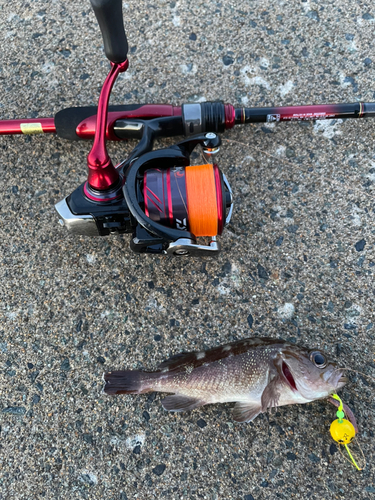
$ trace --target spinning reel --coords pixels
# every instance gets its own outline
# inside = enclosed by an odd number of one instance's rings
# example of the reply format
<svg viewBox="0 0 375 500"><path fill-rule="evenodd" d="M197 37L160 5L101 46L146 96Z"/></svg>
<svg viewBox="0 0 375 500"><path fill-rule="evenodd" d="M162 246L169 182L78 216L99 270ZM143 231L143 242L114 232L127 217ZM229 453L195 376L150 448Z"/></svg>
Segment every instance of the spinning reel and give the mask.
<svg viewBox="0 0 375 500"><path fill-rule="evenodd" d="M232 211L232 194L228 181L215 162L197 166L190 166L190 155L194 148L200 145L207 160L212 160L219 150L220 138L215 132L197 135L163 150L143 152L117 166L115 170L118 175L117 181L104 190L96 189L87 181L80 186L69 196L56 205L61 221L71 233L90 236L107 235L111 233L132 233L131 248L138 253L160 253L176 255L214 255L220 251L220 246L216 239L230 219ZM212 237L209 245L196 243L199 236ZM150 125L144 124L145 138L149 132Z"/></svg>

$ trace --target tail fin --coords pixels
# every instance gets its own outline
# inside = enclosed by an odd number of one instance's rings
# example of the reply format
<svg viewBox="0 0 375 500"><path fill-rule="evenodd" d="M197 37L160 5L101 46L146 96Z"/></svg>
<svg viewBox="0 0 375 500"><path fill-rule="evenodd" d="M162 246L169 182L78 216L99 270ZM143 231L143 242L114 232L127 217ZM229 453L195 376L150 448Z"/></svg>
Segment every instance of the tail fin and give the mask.
<svg viewBox="0 0 375 500"><path fill-rule="evenodd" d="M105 393L110 395L119 394L138 394L148 392L152 392L153 389L145 384L145 379L149 378L149 374L139 371L133 371L130 370L126 371L113 371L104 374L105 385L104 390Z"/></svg>

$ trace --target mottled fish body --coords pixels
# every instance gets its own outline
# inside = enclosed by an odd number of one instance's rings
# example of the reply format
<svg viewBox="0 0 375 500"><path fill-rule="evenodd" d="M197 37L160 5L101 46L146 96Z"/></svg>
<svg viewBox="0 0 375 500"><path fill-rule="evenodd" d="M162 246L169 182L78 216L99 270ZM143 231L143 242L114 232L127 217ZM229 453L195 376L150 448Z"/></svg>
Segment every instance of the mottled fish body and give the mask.
<svg viewBox="0 0 375 500"><path fill-rule="evenodd" d="M329 396L343 386L347 382L341 370L318 349L311 350L280 340L265 338L250 338L204 351L179 354L162 363L155 372L131 371L112 371L104 375L105 383L104 392L108 394L139 394L153 391L174 393L162 400L163 407L170 411L182 411L189 410L212 403L236 402L233 414L234 420L241 422L251 421L259 414L270 408L289 404L304 403Z"/></svg>

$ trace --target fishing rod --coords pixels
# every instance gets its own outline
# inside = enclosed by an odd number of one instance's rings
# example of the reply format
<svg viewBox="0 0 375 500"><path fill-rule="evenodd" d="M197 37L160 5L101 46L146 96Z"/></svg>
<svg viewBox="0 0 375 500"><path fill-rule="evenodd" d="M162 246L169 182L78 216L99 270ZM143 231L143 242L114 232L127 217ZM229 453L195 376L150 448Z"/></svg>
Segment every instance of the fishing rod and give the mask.
<svg viewBox="0 0 375 500"><path fill-rule="evenodd" d="M330 104L259 108L237 107L221 102L190 103L174 106L167 104L148 104L108 106L111 91L118 75L128 69L128 44L124 28L121 0L90 0L102 34L105 53L112 66L102 87L97 107L74 107L61 110L52 118L0 120L0 135L52 133L69 140L94 139L93 145L87 157L88 179L55 206L62 223L71 235L104 236L113 233L131 233L130 247L134 252L176 255L218 255L221 245L217 239L231 219L233 207L233 195L229 182L216 162L221 143L219 134L238 125L266 122L299 121L341 118L360 118L375 117L375 103ZM106 147L106 140L119 141L129 139L139 141L128 158L117 165L113 164ZM184 137L184 139L164 149L152 150L155 138ZM201 148L204 164L192 166L190 157L197 145ZM199 237L209 237L209 243L200 241Z"/></svg>

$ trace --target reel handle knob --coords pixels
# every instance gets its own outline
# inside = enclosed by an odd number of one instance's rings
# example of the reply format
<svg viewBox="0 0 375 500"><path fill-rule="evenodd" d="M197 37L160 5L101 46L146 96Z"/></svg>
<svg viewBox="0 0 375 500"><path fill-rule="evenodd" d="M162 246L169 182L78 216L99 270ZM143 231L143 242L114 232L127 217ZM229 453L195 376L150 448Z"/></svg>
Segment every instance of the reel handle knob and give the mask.
<svg viewBox="0 0 375 500"><path fill-rule="evenodd" d="M123 22L122 4L122 0L89 0L96 16L102 35L106 57L113 63L122 63L127 59L128 45Z"/></svg>

